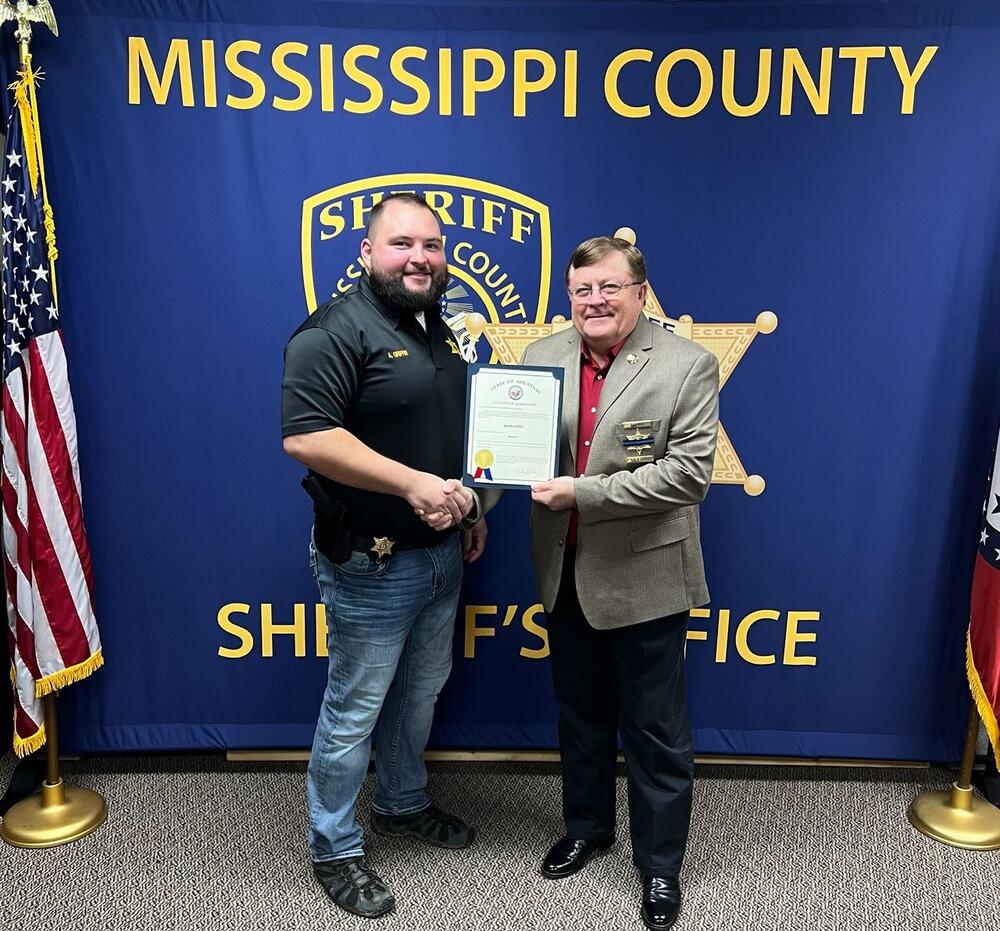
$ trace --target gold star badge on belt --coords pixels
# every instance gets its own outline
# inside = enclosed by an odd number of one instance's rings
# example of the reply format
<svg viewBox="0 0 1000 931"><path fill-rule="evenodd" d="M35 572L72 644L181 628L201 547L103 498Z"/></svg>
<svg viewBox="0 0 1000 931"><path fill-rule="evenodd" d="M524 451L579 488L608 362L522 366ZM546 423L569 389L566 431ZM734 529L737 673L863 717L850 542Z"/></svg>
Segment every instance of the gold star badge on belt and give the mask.
<svg viewBox="0 0 1000 931"><path fill-rule="evenodd" d="M381 562L384 558L392 555L392 550L395 541L387 537L377 537L373 539L374 544L369 550L374 553L377 560Z"/></svg>

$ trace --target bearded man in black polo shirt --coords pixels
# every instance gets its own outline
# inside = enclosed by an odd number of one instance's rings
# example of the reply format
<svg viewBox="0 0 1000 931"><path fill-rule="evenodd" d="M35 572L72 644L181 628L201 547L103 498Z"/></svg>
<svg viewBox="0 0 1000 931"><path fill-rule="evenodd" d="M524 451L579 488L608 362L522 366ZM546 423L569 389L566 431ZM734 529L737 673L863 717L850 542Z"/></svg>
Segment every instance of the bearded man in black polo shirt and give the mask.
<svg viewBox="0 0 1000 931"><path fill-rule="evenodd" d="M377 834L412 836L443 848L465 848L474 841L475 829L430 803L422 754L430 732L435 701L450 671L453 628L465 560L477 558L485 542L485 523L478 518L479 502L454 476L461 475L466 369L455 340L438 312L448 277L443 240L436 216L421 197L396 193L372 208L361 254L367 269L356 288L322 306L295 332L286 346L282 398L284 451L310 468L311 493L317 503L310 551L312 570L328 614L330 671L310 758L307 783L311 852L315 874L335 903L352 913L375 918L395 905L393 893L364 858L363 834L356 818L357 799L368 765L373 727L379 722L372 823Z"/></svg>

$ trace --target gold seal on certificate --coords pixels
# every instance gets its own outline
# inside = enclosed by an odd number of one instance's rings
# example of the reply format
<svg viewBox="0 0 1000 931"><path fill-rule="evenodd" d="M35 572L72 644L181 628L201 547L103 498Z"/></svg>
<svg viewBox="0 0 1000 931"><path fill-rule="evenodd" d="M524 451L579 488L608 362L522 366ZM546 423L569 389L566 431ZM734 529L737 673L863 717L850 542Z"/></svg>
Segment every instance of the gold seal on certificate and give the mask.
<svg viewBox="0 0 1000 931"><path fill-rule="evenodd" d="M465 483L471 485L492 485L510 488L529 488L532 484L553 478L557 474L562 403L563 369L545 367L473 365L469 368L466 417L465 452Z"/></svg>

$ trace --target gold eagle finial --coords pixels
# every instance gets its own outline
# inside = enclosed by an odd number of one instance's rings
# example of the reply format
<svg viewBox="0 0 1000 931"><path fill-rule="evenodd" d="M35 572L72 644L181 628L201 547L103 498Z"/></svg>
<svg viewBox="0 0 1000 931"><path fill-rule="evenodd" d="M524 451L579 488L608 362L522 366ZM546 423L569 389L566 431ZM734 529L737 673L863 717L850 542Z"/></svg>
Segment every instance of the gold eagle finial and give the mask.
<svg viewBox="0 0 1000 931"><path fill-rule="evenodd" d="M47 0L40 0L34 3L30 3L26 0L19 0L15 3L10 0L0 0L0 26L8 21L16 22L15 38L19 43L26 44L30 43L31 37L31 23L36 22L46 25L54 35L58 36L58 29L52 4Z"/></svg>

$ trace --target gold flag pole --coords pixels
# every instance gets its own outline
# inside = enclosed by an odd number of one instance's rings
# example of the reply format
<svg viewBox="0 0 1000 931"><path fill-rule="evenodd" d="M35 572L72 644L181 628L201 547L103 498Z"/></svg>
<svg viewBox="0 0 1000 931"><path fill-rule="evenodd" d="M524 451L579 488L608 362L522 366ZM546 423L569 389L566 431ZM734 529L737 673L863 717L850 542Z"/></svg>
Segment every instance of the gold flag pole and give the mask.
<svg viewBox="0 0 1000 931"><path fill-rule="evenodd" d="M84 788L65 786L59 770L56 698L55 691L45 697L44 722L47 744L47 776L40 793L18 803L7 812L0 826L0 837L10 845L27 848L42 848L58 846L77 840L93 832L107 819L107 807L104 799L96 793ZM22 70L30 66L31 22L42 22L58 35L54 13L48 0L31 5L25 0L18 0L15 7L9 0L5 0L0 7L0 24L10 20L17 21L16 37ZM50 241L50 258L54 259L54 250ZM41 164L40 145L37 152Z"/></svg>
<svg viewBox="0 0 1000 931"><path fill-rule="evenodd" d="M957 847L976 850L1000 850L1000 809L974 794L971 784L971 778L980 721L974 700L971 705L965 742L958 779L950 789L923 793L913 800L906 814L915 828L924 834L940 842Z"/></svg>

